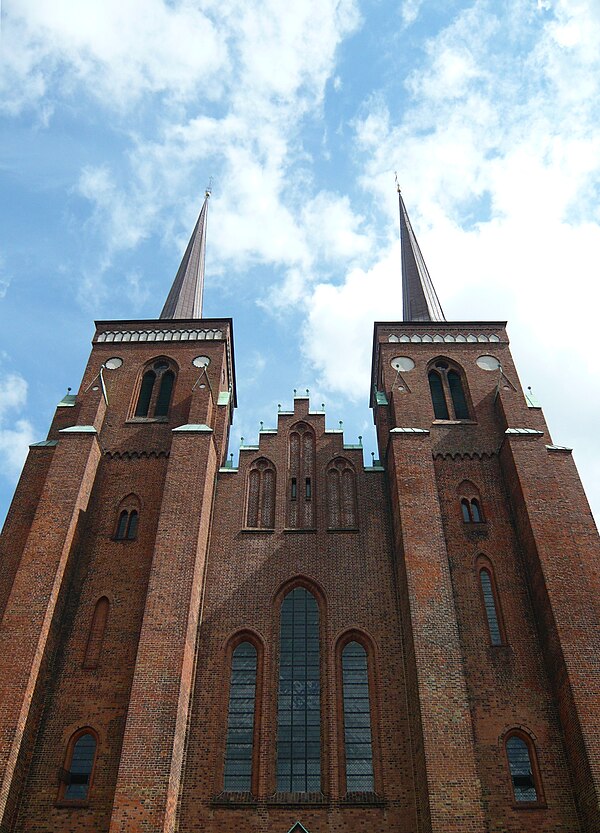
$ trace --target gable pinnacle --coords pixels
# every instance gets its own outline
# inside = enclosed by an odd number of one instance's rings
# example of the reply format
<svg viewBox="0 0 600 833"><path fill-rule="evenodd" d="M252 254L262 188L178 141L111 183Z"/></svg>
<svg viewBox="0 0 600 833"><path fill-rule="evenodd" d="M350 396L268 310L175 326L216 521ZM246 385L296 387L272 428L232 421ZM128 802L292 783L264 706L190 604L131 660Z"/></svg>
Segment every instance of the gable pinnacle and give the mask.
<svg viewBox="0 0 600 833"><path fill-rule="evenodd" d="M202 309L204 282L205 262L206 233L208 206L211 190L207 187L202 208L172 286L160 315L160 319L198 319L202 317Z"/></svg>
<svg viewBox="0 0 600 833"><path fill-rule="evenodd" d="M410 222L398 182L396 177L397 190L399 199L402 270L403 321L446 321L445 317Z"/></svg>

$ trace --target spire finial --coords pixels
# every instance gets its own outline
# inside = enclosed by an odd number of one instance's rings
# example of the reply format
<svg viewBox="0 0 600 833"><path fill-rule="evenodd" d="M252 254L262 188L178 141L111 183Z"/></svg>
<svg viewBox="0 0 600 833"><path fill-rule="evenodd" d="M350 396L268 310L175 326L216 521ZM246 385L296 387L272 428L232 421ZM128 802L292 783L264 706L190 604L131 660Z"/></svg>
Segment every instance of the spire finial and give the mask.
<svg viewBox="0 0 600 833"><path fill-rule="evenodd" d="M205 191L204 201L198 219L170 291L160 316L161 319L198 319L202 317L202 308L205 266L205 255L208 203L211 193L212 177Z"/></svg>
<svg viewBox="0 0 600 833"><path fill-rule="evenodd" d="M403 321L445 321L445 317L409 219L396 174L396 183L399 201L402 268L403 316Z"/></svg>

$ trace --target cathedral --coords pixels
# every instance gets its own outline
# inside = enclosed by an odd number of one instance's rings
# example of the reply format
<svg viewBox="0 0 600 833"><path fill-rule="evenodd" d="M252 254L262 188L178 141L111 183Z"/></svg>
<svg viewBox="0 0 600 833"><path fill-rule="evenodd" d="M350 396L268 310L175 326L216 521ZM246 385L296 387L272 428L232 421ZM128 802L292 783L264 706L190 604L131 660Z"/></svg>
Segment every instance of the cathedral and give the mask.
<svg viewBox="0 0 600 833"><path fill-rule="evenodd" d="M404 320L374 322L370 400L378 443L378 458L364 463L363 450L326 426L324 413L300 395L259 432L258 445L242 445L236 467L227 450L236 399L233 321L202 317L208 194L161 314L156 320L98 320L80 389L59 402L47 438L32 445L5 524L0 547L0 829L4 833L598 833L600 829L600 549L596 529L569 448L554 444L538 403L521 386L511 355L505 321L446 321L399 192Z"/></svg>

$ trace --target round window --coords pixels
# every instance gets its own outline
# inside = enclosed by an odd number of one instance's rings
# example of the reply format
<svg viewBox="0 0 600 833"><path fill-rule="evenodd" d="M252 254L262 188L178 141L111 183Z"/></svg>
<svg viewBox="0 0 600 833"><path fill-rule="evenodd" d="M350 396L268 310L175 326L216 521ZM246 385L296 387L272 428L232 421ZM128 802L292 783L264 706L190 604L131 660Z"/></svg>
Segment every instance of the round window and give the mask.
<svg viewBox="0 0 600 833"><path fill-rule="evenodd" d="M196 367L207 367L210 363L210 358L206 356L198 356L192 360L192 364Z"/></svg>
<svg viewBox="0 0 600 833"><path fill-rule="evenodd" d="M494 371L500 368L500 363L496 357L489 355L483 355L476 359L477 366L482 369L488 371Z"/></svg>
<svg viewBox="0 0 600 833"><path fill-rule="evenodd" d="M397 371L408 372L414 369L415 363L411 358L404 356L394 357L391 361L391 366Z"/></svg>

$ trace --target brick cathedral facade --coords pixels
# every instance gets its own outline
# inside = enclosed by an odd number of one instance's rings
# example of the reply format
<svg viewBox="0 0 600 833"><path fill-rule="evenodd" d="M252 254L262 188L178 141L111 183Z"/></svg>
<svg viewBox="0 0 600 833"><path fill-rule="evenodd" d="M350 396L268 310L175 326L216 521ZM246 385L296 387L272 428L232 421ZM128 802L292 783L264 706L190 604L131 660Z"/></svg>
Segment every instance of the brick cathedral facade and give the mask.
<svg viewBox="0 0 600 833"><path fill-rule="evenodd" d="M228 460L228 436L236 400L232 321L200 318L187 292L199 298L206 218L197 226L164 312L156 321L98 321L80 391L60 402L47 439L31 447L2 535L0 586L0 830L4 833L412 833L596 833L600 830L599 546L596 529L569 449L554 445L539 407L521 389L503 322L446 322L422 313L374 327L371 396L379 453L372 465L301 396L259 435L259 445L241 447L237 469ZM407 304L424 301L419 276L402 255ZM407 257L416 245L405 217L402 242Z"/></svg>

